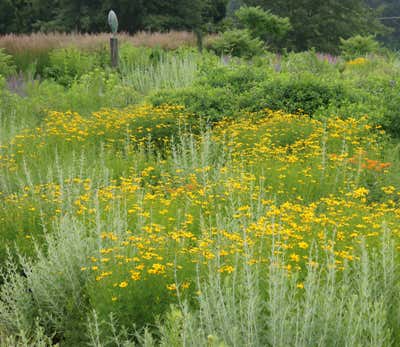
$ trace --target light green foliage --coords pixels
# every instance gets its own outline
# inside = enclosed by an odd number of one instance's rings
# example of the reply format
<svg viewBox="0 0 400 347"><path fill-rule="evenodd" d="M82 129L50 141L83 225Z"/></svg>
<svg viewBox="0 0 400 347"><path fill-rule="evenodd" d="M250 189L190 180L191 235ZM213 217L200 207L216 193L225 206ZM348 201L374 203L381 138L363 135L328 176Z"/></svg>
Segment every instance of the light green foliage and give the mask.
<svg viewBox="0 0 400 347"><path fill-rule="evenodd" d="M71 343L80 341L86 313L87 301L85 293L85 273L80 271L80 267L88 261L87 257L96 247L95 241L90 239L89 233L71 221L64 220L60 223L58 231L46 238L46 253L38 247L35 262L24 258L20 259L21 269L17 268L10 259L8 266L1 271L3 284L0 294L0 320L2 327L27 345L31 338L35 338L37 328L42 329L50 337L59 338L65 334L69 334L68 338Z"/></svg>
<svg viewBox="0 0 400 347"><path fill-rule="evenodd" d="M388 313L399 315L398 309L394 314L395 304L388 299L396 295L397 286L394 284L399 275L395 265L394 250L389 238L376 255L370 256L365 255L361 264L343 276L334 270L324 273L309 267L304 284L304 291L296 289L296 278L287 279L283 271L271 266L267 277L263 276L254 269L246 268L232 282L224 281L218 277L210 278L208 282L202 285L199 297L199 310L191 311L185 304L180 312L182 319L173 309L167 317L167 322L162 327L163 335L168 337L176 331L176 326L181 319L180 343L190 346L294 346L356 346L360 344L370 346L382 346L391 344L390 333L397 325L396 319ZM277 259L271 255L272 261Z"/></svg>
<svg viewBox="0 0 400 347"><path fill-rule="evenodd" d="M285 73L296 74L300 74L305 72L309 72L316 75L323 76L331 76L335 79L339 77L338 65L341 61L338 57L330 56L329 55L325 56L321 54L316 53L315 50L308 51L297 53L292 52L288 53L282 61L280 66L281 72ZM329 61L330 58L333 61Z"/></svg>
<svg viewBox="0 0 400 347"><path fill-rule="evenodd" d="M129 68L136 66L147 66L153 63L157 63L161 54L167 54L160 49L152 49L144 47L136 47L130 44L121 44L119 51L120 64L122 71Z"/></svg>
<svg viewBox="0 0 400 347"><path fill-rule="evenodd" d="M170 53L164 52L159 49L146 49L138 48L128 45L124 45L121 50L121 61L120 68L122 84L130 87L143 94L147 94L152 91L164 89L174 89L188 86L192 84L196 76L200 59L199 54L193 51L189 51L182 50Z"/></svg>
<svg viewBox="0 0 400 347"><path fill-rule="evenodd" d="M259 55L263 52L263 42L257 38L253 38L249 30L245 29L235 29L233 30L229 30L225 32L211 44L211 48L218 54L233 55L231 56L250 58L254 56Z"/></svg>
<svg viewBox="0 0 400 347"><path fill-rule="evenodd" d="M0 75L7 77L16 73L16 68L14 64L12 56L9 55L5 53L4 49L0 49Z"/></svg>
<svg viewBox="0 0 400 347"><path fill-rule="evenodd" d="M369 54L378 53L380 46L373 36L366 36L356 35L346 40L341 38L341 43L340 47L342 56L347 59L354 59L358 57L363 57Z"/></svg>
<svg viewBox="0 0 400 347"><path fill-rule="evenodd" d="M71 86L74 80L78 79L82 75L91 71L95 68L100 66L100 60L97 55L88 53L73 47L67 48L53 50L49 55L49 64L44 73L47 78L53 79L64 86Z"/></svg>
<svg viewBox="0 0 400 347"><path fill-rule="evenodd" d="M371 253L363 246L362 261L342 274L332 268L328 273L309 267L303 281L304 289L296 288L299 280L296 276L288 278L285 271L271 265L267 273L260 273L256 267L247 266L233 277L212 276L199 284L196 308L186 301L170 307L153 328L137 332L135 338L122 328L113 314L103 321L95 311L87 312L87 323L74 317L80 325L76 343L84 343L90 346L134 346L136 341L142 346L211 346L215 347L236 346L289 346L303 347L311 345L321 346L393 346L393 334L399 328L397 318L399 314L398 282L399 278L395 247L389 230L382 229L382 245ZM44 315L33 325L29 313L44 304L47 311L59 312L70 299L67 283L63 282L56 284L61 296L49 304L47 300L53 296L49 288L58 277L56 270L48 273L48 269L36 267L34 272L28 274L28 280L46 290L46 297L40 296L34 301L22 299L35 295L37 289L30 293L26 292L26 285L19 286L14 283L21 278L11 267L9 281L1 293L2 304L0 308L0 320L16 327L15 335L3 338L4 346L12 346L11 341L17 341L23 346L28 346L34 341L43 341L41 346L48 346L49 341L43 333ZM65 244L72 247L72 260L85 247L75 236L75 241ZM57 266L60 260L50 257L45 266ZM18 318L8 316L10 307L13 314L19 313ZM48 316L51 322L56 322L56 314ZM27 326L20 325L22 319L28 319ZM64 267L59 269L63 274L70 270ZM272 253L270 262L279 260ZM79 268L69 275L79 274ZM73 291L82 288L79 284ZM333 260L326 258L327 264ZM10 297L16 298L12 304ZM67 264L74 264L69 259ZM84 313L81 306L80 314ZM46 273L46 280L42 277Z"/></svg>

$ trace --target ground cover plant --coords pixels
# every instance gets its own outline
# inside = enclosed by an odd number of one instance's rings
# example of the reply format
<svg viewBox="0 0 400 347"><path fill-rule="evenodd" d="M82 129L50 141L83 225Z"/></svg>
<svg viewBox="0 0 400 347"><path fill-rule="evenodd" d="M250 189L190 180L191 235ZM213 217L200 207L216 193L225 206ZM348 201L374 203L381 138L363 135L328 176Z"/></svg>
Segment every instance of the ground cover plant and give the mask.
<svg viewBox="0 0 400 347"><path fill-rule="evenodd" d="M201 54L189 47L173 50L121 45L121 64L118 70L110 70L105 52L56 46L42 67L43 74L18 71L14 56L1 52L0 107L0 345L9 346L394 346L400 343L399 279L400 216L399 139L400 130L398 110L400 61L396 53L343 57L320 54L312 51L279 55L266 52L252 58L220 56L206 51Z"/></svg>

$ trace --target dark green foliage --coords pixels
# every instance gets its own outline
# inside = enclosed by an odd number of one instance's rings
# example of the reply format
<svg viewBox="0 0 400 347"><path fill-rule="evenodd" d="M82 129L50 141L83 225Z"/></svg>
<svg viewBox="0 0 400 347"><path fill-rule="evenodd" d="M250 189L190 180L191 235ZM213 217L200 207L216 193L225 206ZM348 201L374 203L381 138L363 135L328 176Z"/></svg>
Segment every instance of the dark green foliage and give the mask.
<svg viewBox="0 0 400 347"><path fill-rule="evenodd" d="M293 49L301 51L314 47L319 51L326 52L337 52L340 38L346 39L357 34L381 33L383 29L382 24L376 19L377 13L369 8L366 4L364 0L349 0L345 1L339 0L322 1L308 0L245 0L246 4L253 6L258 5L265 9L270 11L275 14L284 17L288 17L293 29L288 35L287 40L281 43L281 47Z"/></svg>
<svg viewBox="0 0 400 347"><path fill-rule="evenodd" d="M229 1L226 8L228 18L234 16L235 12L240 9L240 7L244 5L244 1L240 0L229 0Z"/></svg>
<svg viewBox="0 0 400 347"><path fill-rule="evenodd" d="M273 47L301 50L305 50L314 47L319 51L338 53L339 38L346 39L355 35L378 34L381 40L392 47L399 47L400 20L394 19L379 21L377 17L400 16L400 6L398 0L332 0L328 1L300 0L177 0L170 1L154 0L44 0L1 0L0 5L0 34L11 33L26 33L34 31L100 32L109 30L106 19L108 11L112 9L116 12L120 25L120 30L132 33L142 30L161 31L172 30L191 30L197 33L200 46L204 32L214 32L221 29L221 24L226 15L230 18L226 23L238 22L233 15L242 5L257 6L271 12L266 23L264 17L252 12L244 20L249 24ZM293 29L284 41L271 37L270 23L287 28L287 24L277 17L271 17L271 14L289 19ZM260 34L266 27L269 31L268 35ZM383 24L387 25L391 30L384 30ZM281 38L282 30L276 33Z"/></svg>
<svg viewBox="0 0 400 347"><path fill-rule="evenodd" d="M389 47L393 49L400 49L400 2L397 0L367 0L367 3L373 8L379 10L379 17L384 18L380 20L384 24L390 29L390 32L385 33L384 35L380 35L379 39Z"/></svg>
<svg viewBox="0 0 400 347"><path fill-rule="evenodd" d="M107 24L106 17L109 10L113 9L117 14L121 31L134 32L145 29L152 30L168 30L172 29L183 30L194 30L208 23L214 25L224 18L227 0L198 0L194 1L182 0L167 1L155 0L144 1L140 0L107 0L103 1L99 0L19 0L13 1L5 0L0 3L0 33L16 32L20 33L40 30L45 32L54 31L101 32L109 30Z"/></svg>
<svg viewBox="0 0 400 347"><path fill-rule="evenodd" d="M216 53L221 54L228 54L233 56L250 58L261 53L263 47L276 48L279 42L287 33L291 27L288 18L282 18L273 14L269 11L265 11L259 7L251 7L243 6L234 13L234 16L228 18L223 22L227 30L211 46Z"/></svg>

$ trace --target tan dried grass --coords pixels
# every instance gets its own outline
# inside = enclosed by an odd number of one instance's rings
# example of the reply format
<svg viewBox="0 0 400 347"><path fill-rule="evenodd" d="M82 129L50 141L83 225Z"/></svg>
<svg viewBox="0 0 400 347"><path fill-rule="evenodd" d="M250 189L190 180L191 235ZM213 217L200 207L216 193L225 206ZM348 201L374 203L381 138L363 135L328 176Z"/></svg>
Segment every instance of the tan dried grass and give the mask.
<svg viewBox="0 0 400 347"><path fill-rule="evenodd" d="M0 36L0 48L4 48L9 54L16 54L25 52L40 53L46 52L52 49L73 46L83 49L92 50L107 44L110 36L109 33L92 34L58 33L51 33L47 34L41 33L34 33L21 35L11 34ZM184 31L172 31L165 33L159 33L139 32L134 35L130 35L126 33L118 33L119 42L130 42L135 46L158 47L169 49L175 49L182 46L195 46L196 40L193 33Z"/></svg>

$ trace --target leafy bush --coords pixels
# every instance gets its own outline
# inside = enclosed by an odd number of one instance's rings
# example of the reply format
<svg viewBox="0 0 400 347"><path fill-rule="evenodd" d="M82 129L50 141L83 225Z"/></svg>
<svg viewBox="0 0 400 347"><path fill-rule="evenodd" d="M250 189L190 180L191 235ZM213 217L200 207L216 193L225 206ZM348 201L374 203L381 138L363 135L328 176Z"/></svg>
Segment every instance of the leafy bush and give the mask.
<svg viewBox="0 0 400 347"><path fill-rule="evenodd" d="M53 79L65 86L70 86L72 82L95 68L100 66L100 58L97 54L93 53L84 52L76 48L73 47L69 48L65 48L53 50L49 55L49 66L45 70L45 77Z"/></svg>
<svg viewBox="0 0 400 347"><path fill-rule="evenodd" d="M226 66L220 66L210 67L206 73L201 76L197 83L200 84L206 84L213 88L221 88L228 87L236 93L241 93L252 88L259 83L270 78L272 70L265 67L266 66L257 67L253 65L241 64L233 64Z"/></svg>
<svg viewBox="0 0 400 347"><path fill-rule="evenodd" d="M239 57L250 58L257 55L261 54L263 51L263 42L257 38L253 38L249 30L245 29L233 29L235 30L230 30L223 33L222 36L211 43L211 47L218 55L226 54Z"/></svg>
<svg viewBox="0 0 400 347"><path fill-rule="evenodd" d="M373 36L365 36L357 35L345 40L341 38L341 54L347 59L352 59L369 54L378 52L379 48L380 48L379 43L375 40Z"/></svg>
<svg viewBox="0 0 400 347"><path fill-rule="evenodd" d="M400 102L400 87L395 81L389 80L381 80L374 78L370 78L356 84L348 84L351 91L351 98L345 102L338 104L332 103L327 110L327 114L335 114L342 117L353 117L358 118L367 114L372 124L383 127L386 132L395 137L400 137L400 115L398 106Z"/></svg>
<svg viewBox="0 0 400 347"><path fill-rule="evenodd" d="M125 44L121 45L119 52L120 65L122 70L125 70L133 67L142 66L147 66L151 64L158 59L154 58L159 58L161 54L158 49L154 49L143 47L136 47L131 44Z"/></svg>
<svg viewBox="0 0 400 347"><path fill-rule="evenodd" d="M240 106L247 109L255 111L265 108L270 108L274 110L283 110L290 113L304 113L312 115L319 109L329 106L332 103L339 104L345 100L348 96L343 85L336 83L332 83L318 79L310 75L305 75L300 78L283 78L264 82L241 96Z"/></svg>
<svg viewBox="0 0 400 347"><path fill-rule="evenodd" d="M236 11L235 15L242 26L250 31L251 35L255 38L259 38L265 42L269 42L283 38L291 28L289 19L280 17L273 14L269 11L265 11L259 7L249 7L245 6Z"/></svg>
<svg viewBox="0 0 400 347"><path fill-rule="evenodd" d="M175 90L165 90L150 96L150 100L154 105L171 104L184 105L190 111L200 116L208 118L211 122L217 120L225 116L230 116L239 110L239 96L247 90L251 89L269 77L269 71L263 67L259 68L243 64L228 66L220 66L210 65L203 72L193 87L183 88Z"/></svg>
<svg viewBox="0 0 400 347"><path fill-rule="evenodd" d="M16 68L14 64L12 56L9 55L5 53L4 49L0 49L0 75L7 77L11 75L16 73Z"/></svg>
<svg viewBox="0 0 400 347"><path fill-rule="evenodd" d="M275 75L269 74L267 70L258 69L252 66L240 65L228 67L220 67L212 69L208 74L198 81L194 87L159 93L150 97L150 101L156 105L168 103L185 105L191 111L198 115L208 117L212 120L217 120L224 116L233 116L242 109L249 111L258 111L265 108L276 110L282 110L292 113L304 113L312 115L320 109L325 109L331 104L339 106L347 99L352 100L353 96L343 84L331 82L304 73L297 76L292 76L284 74Z"/></svg>

